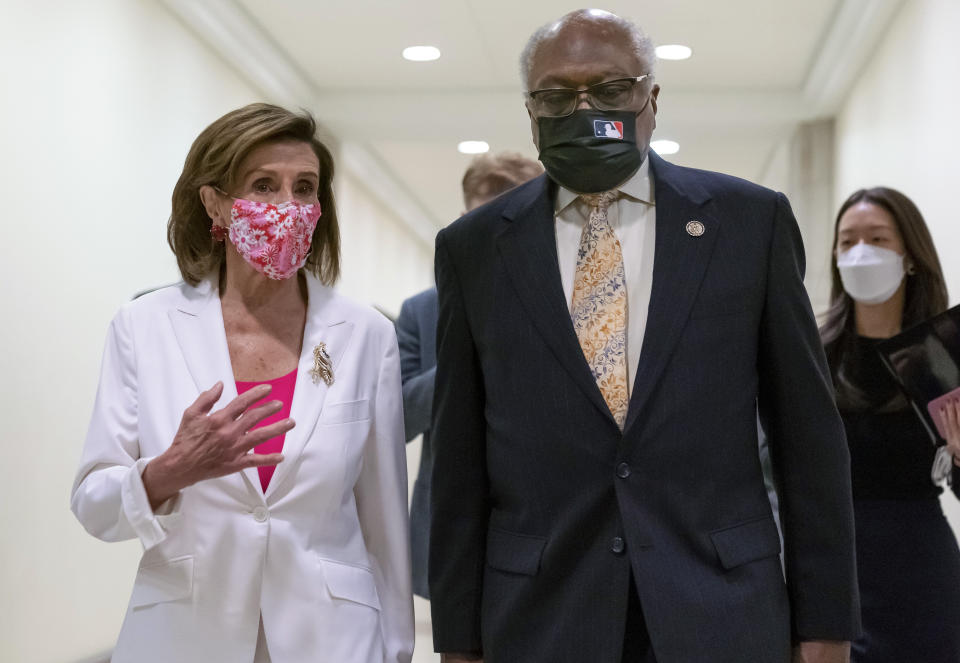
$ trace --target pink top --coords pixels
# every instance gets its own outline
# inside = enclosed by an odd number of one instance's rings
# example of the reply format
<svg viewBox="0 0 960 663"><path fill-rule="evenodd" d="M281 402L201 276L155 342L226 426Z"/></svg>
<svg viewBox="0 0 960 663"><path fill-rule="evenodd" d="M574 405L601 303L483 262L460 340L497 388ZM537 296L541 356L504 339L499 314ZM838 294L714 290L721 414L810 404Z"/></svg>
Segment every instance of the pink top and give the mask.
<svg viewBox="0 0 960 663"><path fill-rule="evenodd" d="M236 388L239 395L261 384L270 384L272 389L269 395L256 403L252 408L267 401L280 400L283 404L281 410L261 421L255 428L262 427L289 417L296 383L297 368L291 372L278 378L257 382L250 382L236 381ZM255 447L255 453L262 454L278 453L282 451L284 439L284 434L269 439ZM265 493L276 466L262 466L258 470L262 489Z"/></svg>

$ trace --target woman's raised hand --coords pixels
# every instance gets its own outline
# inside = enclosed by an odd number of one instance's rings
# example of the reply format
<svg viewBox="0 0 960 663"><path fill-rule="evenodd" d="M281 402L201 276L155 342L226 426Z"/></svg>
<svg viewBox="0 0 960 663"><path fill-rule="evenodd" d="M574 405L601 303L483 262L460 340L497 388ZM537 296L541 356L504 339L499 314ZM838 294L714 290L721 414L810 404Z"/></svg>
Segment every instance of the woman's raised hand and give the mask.
<svg viewBox="0 0 960 663"><path fill-rule="evenodd" d="M260 385L240 395L222 409L215 412L209 412L222 394L223 384L219 382L210 389L201 393L195 401L184 411L179 428L170 447L166 451L149 462L144 469L142 479L152 508L156 508L181 490L197 482L234 473L250 467L276 465L284 459L281 453L263 454L248 453L251 449L271 438L284 434L295 426L294 421L289 418L252 430L258 423L283 408L281 401L270 401L257 407L252 406L271 392L270 385Z"/></svg>

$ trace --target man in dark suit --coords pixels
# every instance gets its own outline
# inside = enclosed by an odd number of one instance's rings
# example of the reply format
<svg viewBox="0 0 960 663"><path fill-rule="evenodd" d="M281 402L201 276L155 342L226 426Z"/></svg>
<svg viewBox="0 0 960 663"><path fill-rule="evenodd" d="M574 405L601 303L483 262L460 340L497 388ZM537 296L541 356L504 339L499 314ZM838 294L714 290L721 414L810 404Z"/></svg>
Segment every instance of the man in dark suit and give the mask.
<svg viewBox="0 0 960 663"><path fill-rule="evenodd" d="M802 281L804 262L800 233L784 196L732 177L670 165L647 149L658 109L652 45L634 25L609 13L582 9L534 33L521 59L534 140L548 173L464 216L438 234L435 259L439 296L438 359L432 438L434 456L430 574L435 648L447 662L484 660L488 663L766 663L847 661L858 618L848 455L815 322ZM768 437L784 526L784 579L778 535L764 487L757 445L757 413Z"/></svg>
<svg viewBox="0 0 960 663"><path fill-rule="evenodd" d="M430 516L430 479L432 464L430 425L434 388L436 356L437 292L435 286L404 300L396 325L401 363L405 433L408 442L423 434L420 465L414 487L410 512L413 589L418 596L429 598L427 570ZM475 158L464 174L462 185L465 208L469 211L492 200L507 191L543 173L540 164L517 153L504 152L496 154L487 154Z"/></svg>

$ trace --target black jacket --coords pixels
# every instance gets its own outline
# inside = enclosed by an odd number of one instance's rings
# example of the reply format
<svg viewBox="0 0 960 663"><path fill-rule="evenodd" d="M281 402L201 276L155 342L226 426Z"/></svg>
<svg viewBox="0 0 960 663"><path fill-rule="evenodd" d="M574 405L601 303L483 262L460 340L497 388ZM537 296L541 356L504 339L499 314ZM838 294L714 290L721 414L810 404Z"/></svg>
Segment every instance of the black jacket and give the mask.
<svg viewBox="0 0 960 663"><path fill-rule="evenodd" d="M803 281L804 260L800 234L784 196L732 177L671 165L650 153L656 205L655 263L648 321L624 433L618 429L592 377L574 332L559 276L553 211L556 188L545 175L464 216L438 235L435 260L439 295L438 360L432 431L434 457L430 573L435 646L439 652L483 652L486 663L536 662L619 663L631 569L657 659L671 663L788 662L791 639L850 640L859 631L848 452L819 338ZM757 449L757 411L768 437L779 493L785 544L786 584L781 569L779 539L765 491ZM686 231L693 219L706 227L699 237Z"/></svg>

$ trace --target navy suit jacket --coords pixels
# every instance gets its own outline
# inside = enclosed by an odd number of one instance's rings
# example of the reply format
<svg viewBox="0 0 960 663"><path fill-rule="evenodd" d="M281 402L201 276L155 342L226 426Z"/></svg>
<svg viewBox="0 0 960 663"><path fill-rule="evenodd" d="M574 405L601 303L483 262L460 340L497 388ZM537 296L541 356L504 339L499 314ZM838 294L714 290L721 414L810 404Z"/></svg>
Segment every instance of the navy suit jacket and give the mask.
<svg viewBox="0 0 960 663"><path fill-rule="evenodd" d="M414 487L410 510L413 592L429 599L427 571L430 519L430 485L432 465L432 455L430 426L436 367L436 331L438 311L437 289L431 288L403 301L396 325L401 366L405 431L406 441L410 441L419 435L423 435L420 465Z"/></svg>
<svg viewBox="0 0 960 663"><path fill-rule="evenodd" d="M438 651L482 652L487 663L526 661L620 663L630 581L634 579L656 657L669 663L788 662L792 641L814 639L851 640L859 630L848 451L816 325L803 284L804 256L798 228L785 196L736 178L672 165L650 153L656 204L656 247L648 320L624 432L617 427L588 368L572 326L559 275L554 224L555 185L544 175L464 216L438 234L435 259L439 299L438 356L432 437L434 455L430 578L435 646ZM766 431L780 499L786 581L778 555L782 549L764 487L757 445L757 413ZM686 231L694 219L706 228L700 237Z"/></svg>

